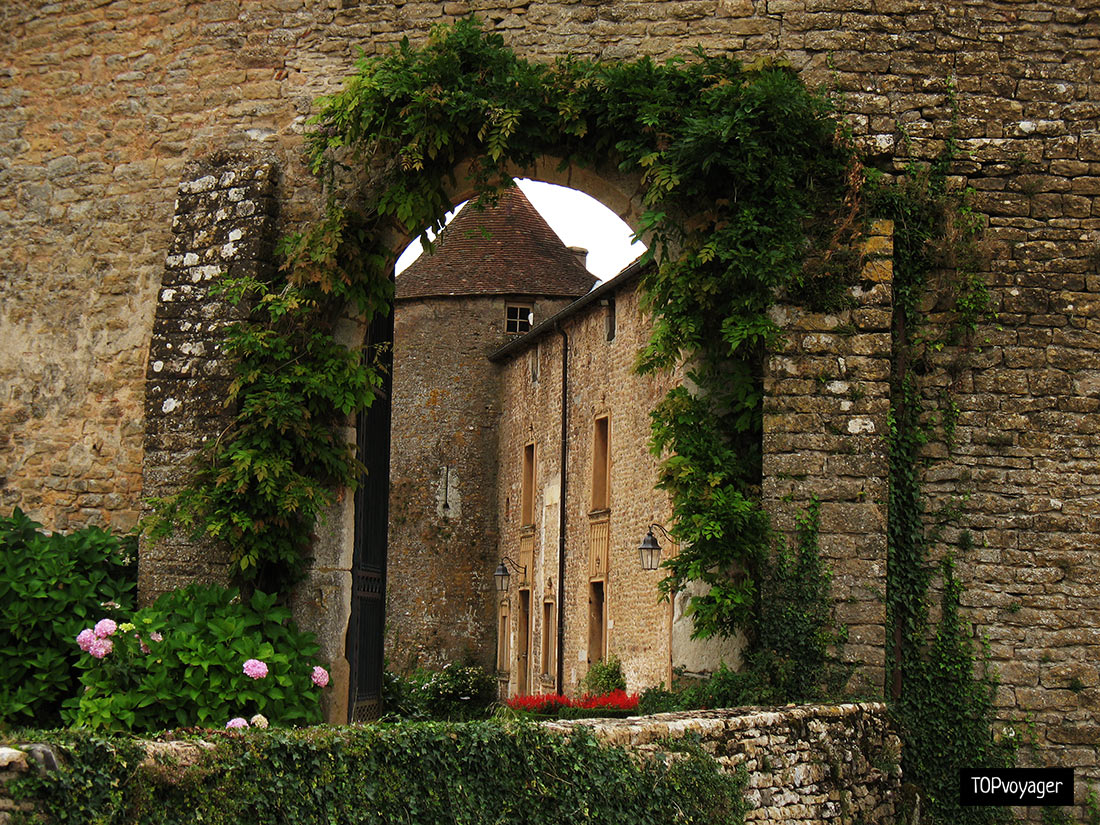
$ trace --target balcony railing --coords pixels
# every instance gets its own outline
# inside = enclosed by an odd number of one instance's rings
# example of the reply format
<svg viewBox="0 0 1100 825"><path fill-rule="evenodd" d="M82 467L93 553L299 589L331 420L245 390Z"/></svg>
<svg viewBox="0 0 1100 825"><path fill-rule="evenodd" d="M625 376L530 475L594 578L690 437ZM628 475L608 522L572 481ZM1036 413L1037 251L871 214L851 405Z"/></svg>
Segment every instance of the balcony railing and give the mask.
<svg viewBox="0 0 1100 825"><path fill-rule="evenodd" d="M520 582L520 586L529 586L530 582L534 580L534 570L533 566L535 542L535 534L533 532L521 534L520 538L518 563L521 568L521 573L525 571L524 580Z"/></svg>
<svg viewBox="0 0 1100 825"><path fill-rule="evenodd" d="M609 516L606 512L598 515L590 516L589 533L589 573L590 579L604 579L608 571L610 535L610 523Z"/></svg>

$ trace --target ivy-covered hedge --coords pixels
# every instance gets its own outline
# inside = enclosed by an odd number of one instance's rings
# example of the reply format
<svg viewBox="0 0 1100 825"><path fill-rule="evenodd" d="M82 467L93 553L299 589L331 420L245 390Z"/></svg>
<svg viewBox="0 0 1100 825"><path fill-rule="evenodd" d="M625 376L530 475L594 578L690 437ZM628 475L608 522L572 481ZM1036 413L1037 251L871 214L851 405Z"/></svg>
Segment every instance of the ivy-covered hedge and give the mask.
<svg viewBox="0 0 1100 825"><path fill-rule="evenodd" d="M79 630L93 618L116 616L131 607L135 585L135 543L132 537L117 537L93 526L69 534L49 533L17 508L10 517L0 518L0 714L0 724L50 726L59 723L62 704L75 695L77 686L76 664L81 653L74 641Z"/></svg>
<svg viewBox="0 0 1100 825"><path fill-rule="evenodd" d="M18 797L37 801L39 812L31 821L58 823L110 822L116 825L171 825L259 823L325 824L412 823L416 825L479 825L483 823L559 824L573 822L733 825L744 822L744 777L720 773L716 762L697 747L681 742L679 754L642 758L599 743L583 730L561 737L531 725L474 722L453 724L430 723L215 734L216 746L189 767L167 760L143 765L145 750L132 740L71 733L53 743L65 763L56 771L13 783Z"/></svg>

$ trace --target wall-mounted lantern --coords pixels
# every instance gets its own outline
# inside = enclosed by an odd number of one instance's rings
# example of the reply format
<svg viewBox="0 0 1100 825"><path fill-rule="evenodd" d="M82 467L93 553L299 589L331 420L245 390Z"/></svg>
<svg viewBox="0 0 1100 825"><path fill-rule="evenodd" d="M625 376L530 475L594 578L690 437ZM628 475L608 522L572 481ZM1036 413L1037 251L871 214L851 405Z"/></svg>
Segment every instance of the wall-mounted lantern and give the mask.
<svg viewBox="0 0 1100 825"><path fill-rule="evenodd" d="M496 581L496 588L498 592L503 593L508 591L510 580L509 568L521 576L521 581L526 579L527 570L526 566L520 566L510 559L504 556L498 565L494 573L494 577Z"/></svg>
<svg viewBox="0 0 1100 825"><path fill-rule="evenodd" d="M663 536L671 542L673 538L663 526L657 523L653 523L648 527L647 532L638 548L640 557L641 565L644 570L656 570L660 563L661 547L653 531L657 529Z"/></svg>

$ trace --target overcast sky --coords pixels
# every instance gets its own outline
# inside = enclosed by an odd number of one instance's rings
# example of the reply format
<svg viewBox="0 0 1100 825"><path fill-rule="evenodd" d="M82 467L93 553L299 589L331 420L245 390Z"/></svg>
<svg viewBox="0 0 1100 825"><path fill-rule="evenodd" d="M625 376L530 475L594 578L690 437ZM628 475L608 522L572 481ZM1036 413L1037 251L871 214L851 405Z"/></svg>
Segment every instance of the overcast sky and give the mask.
<svg viewBox="0 0 1100 825"><path fill-rule="evenodd" d="M598 278L605 281L617 274L628 264L644 252L645 246L639 242L631 244L632 230L603 204L583 192L547 183L519 178L516 182L534 206L567 246L580 246L588 249L587 268ZM398 275L419 256L422 250L418 239L399 257L396 269Z"/></svg>

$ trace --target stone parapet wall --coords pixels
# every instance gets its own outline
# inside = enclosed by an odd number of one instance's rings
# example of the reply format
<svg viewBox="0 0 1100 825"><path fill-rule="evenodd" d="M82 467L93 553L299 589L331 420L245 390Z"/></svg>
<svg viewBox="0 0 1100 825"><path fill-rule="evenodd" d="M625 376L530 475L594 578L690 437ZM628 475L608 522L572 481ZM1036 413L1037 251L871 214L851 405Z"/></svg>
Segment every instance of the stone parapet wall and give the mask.
<svg viewBox="0 0 1100 825"><path fill-rule="evenodd" d="M693 738L729 772L744 770L747 776L746 798L750 808L745 820L780 825L865 822L887 825L901 821L899 806L901 744L889 723L885 704L862 703L841 705L791 706L776 709L748 708L670 713L619 720L598 719L543 723L548 730L565 734L580 726L589 729L600 741L644 754L666 749L667 740ZM39 744L0 748L0 825L7 825L17 805L5 792L6 783L33 770L50 770L57 766L52 750ZM145 741L147 766L169 762L178 770L199 761L211 745L199 739L180 742Z"/></svg>
<svg viewBox="0 0 1100 825"><path fill-rule="evenodd" d="M682 712L615 720L587 720L547 723L548 729L566 732L576 727L588 727L600 741L645 753L664 749L669 739L693 738L729 772L745 770L748 778L746 796L750 808L745 821L785 825L808 825L812 823L871 822L882 825L900 822L901 745L889 722L886 705L879 702L837 705L790 706L776 709L750 708Z"/></svg>

